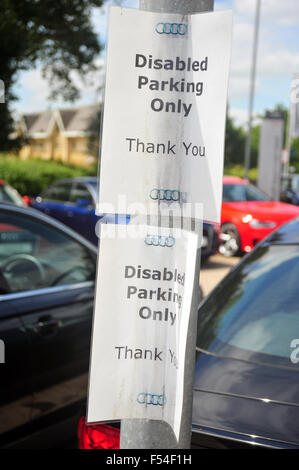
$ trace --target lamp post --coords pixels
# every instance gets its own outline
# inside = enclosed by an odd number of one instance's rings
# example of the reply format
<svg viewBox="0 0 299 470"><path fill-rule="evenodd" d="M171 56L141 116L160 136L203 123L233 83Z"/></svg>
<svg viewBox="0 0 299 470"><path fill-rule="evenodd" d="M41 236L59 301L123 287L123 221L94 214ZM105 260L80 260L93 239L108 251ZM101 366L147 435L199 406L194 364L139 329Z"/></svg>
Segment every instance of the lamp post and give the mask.
<svg viewBox="0 0 299 470"><path fill-rule="evenodd" d="M250 87L249 109L248 112L248 129L245 148L245 156L244 167L245 169L244 174L244 178L248 180L249 176L250 163L251 145L252 116L253 112L254 98L255 89L256 69L257 57L258 39L260 18L261 0L256 0L256 9L255 20L254 39L253 50L251 70Z"/></svg>

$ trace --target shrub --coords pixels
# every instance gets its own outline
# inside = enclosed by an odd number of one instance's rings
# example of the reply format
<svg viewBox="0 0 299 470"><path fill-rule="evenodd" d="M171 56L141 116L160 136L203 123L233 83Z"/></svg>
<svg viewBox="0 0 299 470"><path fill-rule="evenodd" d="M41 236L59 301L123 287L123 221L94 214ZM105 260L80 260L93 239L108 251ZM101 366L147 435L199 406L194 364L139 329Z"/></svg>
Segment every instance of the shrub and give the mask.
<svg viewBox="0 0 299 470"><path fill-rule="evenodd" d="M225 175L236 176L242 178L244 178L244 166L239 164L229 167L225 167L224 172ZM256 168L251 168L249 171L249 179L252 183L256 183L258 176L258 169Z"/></svg>
<svg viewBox="0 0 299 470"><path fill-rule="evenodd" d="M65 164L61 162L49 161L38 159L26 160L24 161L17 157L5 154L0 154L0 179L4 180L20 192L21 195L27 195L35 197L42 191L55 182L62 179L81 176L87 176L96 174L95 168L87 169Z"/></svg>

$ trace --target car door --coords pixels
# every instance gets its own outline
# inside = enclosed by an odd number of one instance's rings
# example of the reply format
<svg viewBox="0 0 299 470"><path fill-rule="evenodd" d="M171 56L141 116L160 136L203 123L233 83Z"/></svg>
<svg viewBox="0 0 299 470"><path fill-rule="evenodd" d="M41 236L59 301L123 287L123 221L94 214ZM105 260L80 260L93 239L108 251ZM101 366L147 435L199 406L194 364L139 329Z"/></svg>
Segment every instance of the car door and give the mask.
<svg viewBox="0 0 299 470"><path fill-rule="evenodd" d="M31 419L33 407L33 391L32 368L29 339L21 319L18 315L13 303L5 300L5 296L0 294L0 404L0 447L8 443L11 439L16 438L17 433L20 428L26 429L29 425ZM0 259L3 246L0 240ZM0 275L0 286L3 287L3 280ZM2 236L0 224L0 236Z"/></svg>
<svg viewBox="0 0 299 470"><path fill-rule="evenodd" d="M88 188L84 183L78 182L73 185L70 196L70 201L72 204L69 209L68 214L69 220L68 225L87 239L94 244L97 244L97 237L95 231L95 224L100 217L95 216L95 204L91 193Z"/></svg>
<svg viewBox="0 0 299 470"><path fill-rule="evenodd" d="M93 248L81 242L64 231L62 226L47 223L43 215L40 221L36 216L10 211L0 215L0 224L4 221L14 230L16 242L11 244L2 257L0 267L3 276L7 285L7 293L2 296L6 302L13 302L13 310L21 322L21 330L30 343L31 360L34 394L34 398L30 406L31 413L30 417L38 428L45 425L45 419L55 415L57 420L67 412L71 414L73 407L85 399L86 394L93 301L96 252ZM12 372L11 382L17 379L18 369ZM20 346L20 355L22 358L22 347Z"/></svg>

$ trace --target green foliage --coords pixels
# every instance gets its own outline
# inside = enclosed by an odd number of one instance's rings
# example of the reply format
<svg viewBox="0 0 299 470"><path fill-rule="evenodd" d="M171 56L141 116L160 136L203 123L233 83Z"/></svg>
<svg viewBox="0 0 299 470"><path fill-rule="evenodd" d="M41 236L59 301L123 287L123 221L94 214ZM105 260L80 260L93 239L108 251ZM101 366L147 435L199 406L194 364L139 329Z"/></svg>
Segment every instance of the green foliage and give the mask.
<svg viewBox="0 0 299 470"><path fill-rule="evenodd" d="M93 29L91 18L92 8L102 6L103 0L21 0L0 0L0 26L1 46L0 79L4 81L5 87L5 103L0 105L0 147L1 151L16 147L14 142L7 138L12 131L11 106L16 97L12 91L20 70L29 70L37 66L42 66L43 73L50 83L52 99L60 97L69 101L79 98L79 92L72 79L71 73L75 70L84 82L90 71L96 70L95 59L100 52L101 48L97 35Z"/></svg>
<svg viewBox="0 0 299 470"><path fill-rule="evenodd" d="M256 168L258 165L258 158L259 144L260 130L260 126L253 126L251 132L251 151L250 164L251 168Z"/></svg>
<svg viewBox="0 0 299 470"><path fill-rule="evenodd" d="M244 161L244 156L246 136L245 131L240 127L235 126L232 118L227 114L226 126L225 141L225 165L229 166L240 163Z"/></svg>
<svg viewBox="0 0 299 470"><path fill-rule="evenodd" d="M225 143L225 166L229 167L233 165L240 164L244 164L245 152L246 135L246 131L241 127L235 126L233 119L227 114L226 126ZM257 166L259 141L260 126L252 127L251 134L251 154L250 165L253 169Z"/></svg>
<svg viewBox="0 0 299 470"><path fill-rule="evenodd" d="M299 138L295 138L297 139L293 139L292 144L290 160L290 166L292 166L296 168L296 173L299 173Z"/></svg>
<svg viewBox="0 0 299 470"><path fill-rule="evenodd" d="M16 157L5 154L0 154L0 179L3 179L19 191L21 195L37 196L40 192L55 182L61 179L73 177L95 175L96 171L95 169L89 170L58 162L35 159L23 161Z"/></svg>
<svg viewBox="0 0 299 470"><path fill-rule="evenodd" d="M244 165L238 164L233 166L225 167L224 172L225 175L236 176L242 178L244 178ZM258 173L258 169L256 168L251 168L249 171L249 180L254 183L257 181Z"/></svg>
<svg viewBox="0 0 299 470"><path fill-rule="evenodd" d="M232 170L234 171L238 168L237 172L242 173L235 176L243 176L245 172L240 170L244 164L246 136L246 131L241 127L236 127L233 120L229 115L229 110L228 110L226 123L225 146L225 167L229 169L235 165L238 165ZM258 157L260 133L261 125L252 126L251 133L251 148L250 167L254 170L258 165ZM293 166L299 165L299 144L294 141L293 145L294 155ZM276 111L284 111L286 115L286 123L285 127L284 146L285 146L287 127L287 122L288 110L281 104L277 104L274 109ZM265 118L267 110L259 117L261 118ZM251 174L255 175L255 171Z"/></svg>

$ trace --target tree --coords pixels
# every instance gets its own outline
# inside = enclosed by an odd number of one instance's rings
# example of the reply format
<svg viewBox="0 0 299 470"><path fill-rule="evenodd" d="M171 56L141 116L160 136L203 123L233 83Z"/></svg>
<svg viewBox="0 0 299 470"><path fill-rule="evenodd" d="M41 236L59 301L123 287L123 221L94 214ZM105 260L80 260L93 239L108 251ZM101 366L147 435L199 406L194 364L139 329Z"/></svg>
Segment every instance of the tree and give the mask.
<svg viewBox="0 0 299 470"><path fill-rule="evenodd" d="M97 158L98 158L99 153L100 135L100 127L102 115L102 111L100 108L95 114L89 124L89 129L88 127L89 134L88 145L88 149L89 153Z"/></svg>
<svg viewBox="0 0 299 470"><path fill-rule="evenodd" d="M235 127L233 120L229 115L228 111L226 121L225 144L225 166L229 167L233 165L243 163L244 159L245 139L246 139L245 132L241 127Z"/></svg>
<svg viewBox="0 0 299 470"><path fill-rule="evenodd" d="M93 30L90 18L92 8L102 6L103 0L1 0L0 9L0 29L1 47L0 78L5 84L5 103L0 104L0 150L7 150L17 144L8 138L12 130L11 105L16 98L12 90L20 71L29 69L38 65L42 66L43 73L50 83L52 99L60 97L69 101L73 101L79 97L79 90L74 84L70 73L75 70L83 79L90 72L96 70L94 60L99 53L101 48L97 35Z"/></svg>
<svg viewBox="0 0 299 470"><path fill-rule="evenodd" d="M257 168L258 164L258 157L259 145L260 131L261 127L260 125L256 125L252 127L251 134L251 148L250 167L253 168Z"/></svg>
<svg viewBox="0 0 299 470"><path fill-rule="evenodd" d="M226 123L225 146L225 166L228 167L238 164L244 166L244 153L246 137L246 131L241 127L235 126L233 120L229 115L229 111L228 110ZM252 127L251 134L251 146L250 167L255 169L258 165L258 157L260 133L261 126L259 124ZM274 107L274 111L283 111L286 116L286 121L284 133L284 147L286 140L288 111L283 104L278 104ZM298 151L296 152L295 146L296 146L295 140L293 146L294 147L293 154L294 156L299 155L299 146L297 147ZM267 111L266 110L263 114L258 116L261 119L265 119Z"/></svg>

